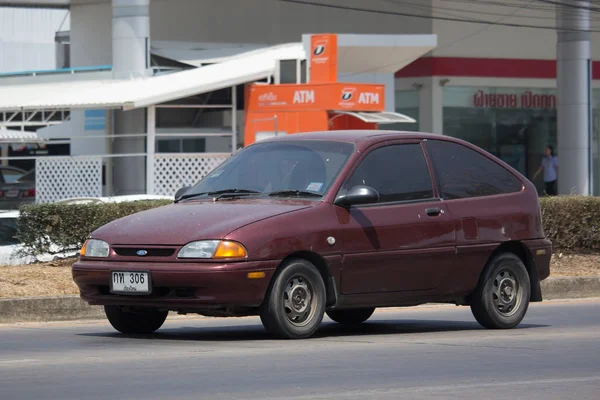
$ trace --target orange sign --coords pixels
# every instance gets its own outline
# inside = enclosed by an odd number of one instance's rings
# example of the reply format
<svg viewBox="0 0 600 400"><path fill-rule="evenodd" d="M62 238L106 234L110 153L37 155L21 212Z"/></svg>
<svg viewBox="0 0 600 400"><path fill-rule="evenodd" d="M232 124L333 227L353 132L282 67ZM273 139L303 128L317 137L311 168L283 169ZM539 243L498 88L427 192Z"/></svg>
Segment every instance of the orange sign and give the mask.
<svg viewBox="0 0 600 400"><path fill-rule="evenodd" d="M337 35L331 34L323 34L321 35L311 35L311 42L310 67L310 83L333 83L337 81Z"/></svg>
<svg viewBox="0 0 600 400"><path fill-rule="evenodd" d="M342 110L365 111L383 111L385 107L385 92L384 85L334 83L330 84L277 85L254 85L249 88L248 105L247 110L256 112L263 111L311 111Z"/></svg>

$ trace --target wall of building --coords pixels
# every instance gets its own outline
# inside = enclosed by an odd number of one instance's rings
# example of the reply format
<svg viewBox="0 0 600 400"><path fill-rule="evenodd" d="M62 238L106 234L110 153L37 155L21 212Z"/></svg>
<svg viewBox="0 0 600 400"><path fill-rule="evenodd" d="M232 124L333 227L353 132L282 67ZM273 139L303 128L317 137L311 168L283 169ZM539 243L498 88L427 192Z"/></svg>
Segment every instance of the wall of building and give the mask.
<svg viewBox="0 0 600 400"><path fill-rule="evenodd" d="M58 10L0 7L0 73L34 70L47 70L54 69L56 64L55 49L55 33L59 30L68 30L70 22L68 11L64 10Z"/></svg>
<svg viewBox="0 0 600 400"><path fill-rule="evenodd" d="M106 65L112 65L112 7L110 2L106 3L80 4L74 2L71 8L71 67L80 67Z"/></svg>
<svg viewBox="0 0 600 400"><path fill-rule="evenodd" d="M435 8L433 24L433 33L438 34L439 45L432 55L439 57L513 58L520 59L556 59L556 42L557 36L554 28L556 24L554 5L536 1L532 2L521 1L491 4L490 2L450 2L443 0L432 0ZM530 25L546 27L550 29L531 28L450 21L442 18L452 19L493 21L502 24ZM594 59L600 59L600 33L592 33L592 55Z"/></svg>
<svg viewBox="0 0 600 400"><path fill-rule="evenodd" d="M274 0L178 0L175 8L172 0L151 0L151 39L156 40L177 40L211 42L273 43L295 42L300 41L302 33L369 33L374 34L431 33L432 26L431 21L393 15L386 15L287 3ZM379 0L364 1L360 0L332 0L327 3L342 6L404 12L411 11L411 7ZM425 9L432 0L421 0L421 8Z"/></svg>

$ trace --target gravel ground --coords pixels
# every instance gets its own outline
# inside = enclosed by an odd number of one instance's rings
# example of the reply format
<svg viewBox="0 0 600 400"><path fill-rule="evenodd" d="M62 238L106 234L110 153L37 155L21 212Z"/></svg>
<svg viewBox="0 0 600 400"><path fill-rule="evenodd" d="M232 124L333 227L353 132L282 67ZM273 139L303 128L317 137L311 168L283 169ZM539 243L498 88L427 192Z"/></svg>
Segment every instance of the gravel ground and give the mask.
<svg viewBox="0 0 600 400"><path fill-rule="evenodd" d="M0 266L0 298L28 297L69 295L78 294L77 288L72 280L71 271L71 265L76 261L75 257L58 261L30 265L14 266ZM600 254L578 254L568 255L559 253L553 256L551 268L551 277L584 276L600 276Z"/></svg>

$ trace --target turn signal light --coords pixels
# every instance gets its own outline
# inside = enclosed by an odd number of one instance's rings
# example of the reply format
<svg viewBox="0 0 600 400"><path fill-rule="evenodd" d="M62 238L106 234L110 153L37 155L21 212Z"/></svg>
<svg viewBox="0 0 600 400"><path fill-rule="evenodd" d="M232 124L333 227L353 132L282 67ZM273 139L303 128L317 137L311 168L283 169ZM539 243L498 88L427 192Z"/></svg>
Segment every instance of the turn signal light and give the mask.
<svg viewBox="0 0 600 400"><path fill-rule="evenodd" d="M225 241L221 241L218 245L216 250L212 258L243 258L247 257L247 253L245 248L240 244L235 242Z"/></svg>
<svg viewBox="0 0 600 400"><path fill-rule="evenodd" d="M80 256L85 256L86 252L86 249L88 241L86 240L83 245L80 251Z"/></svg>

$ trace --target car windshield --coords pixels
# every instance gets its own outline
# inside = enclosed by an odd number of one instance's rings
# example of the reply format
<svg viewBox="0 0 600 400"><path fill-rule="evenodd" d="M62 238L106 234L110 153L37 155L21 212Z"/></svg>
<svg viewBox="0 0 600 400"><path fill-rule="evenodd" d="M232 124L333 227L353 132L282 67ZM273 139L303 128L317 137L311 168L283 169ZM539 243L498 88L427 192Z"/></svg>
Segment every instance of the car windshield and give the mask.
<svg viewBox="0 0 600 400"><path fill-rule="evenodd" d="M273 196L322 197L327 191L355 149L354 144L342 142L309 140L300 140L296 141L258 143L242 150L228 159L185 193L186 198L197 196L231 192L241 195L269 195Z"/></svg>

